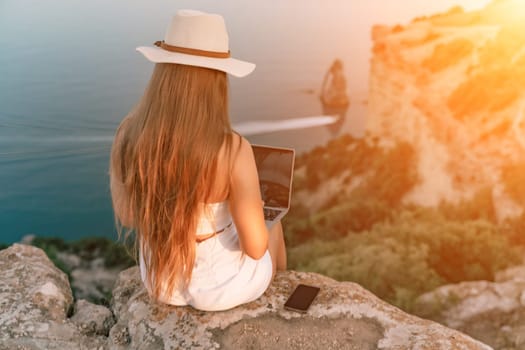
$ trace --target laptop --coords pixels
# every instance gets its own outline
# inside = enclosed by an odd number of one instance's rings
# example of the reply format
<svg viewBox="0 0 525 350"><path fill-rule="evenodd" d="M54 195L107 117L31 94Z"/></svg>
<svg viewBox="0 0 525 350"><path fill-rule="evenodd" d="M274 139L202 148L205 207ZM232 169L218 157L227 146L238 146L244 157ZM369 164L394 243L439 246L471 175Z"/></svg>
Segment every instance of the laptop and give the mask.
<svg viewBox="0 0 525 350"><path fill-rule="evenodd" d="M256 163L260 185L261 194L264 202L264 215L267 228L269 229L277 222L283 218L285 214L289 211L291 199L293 173L295 157L295 149L277 147L260 145L252 145Z"/></svg>

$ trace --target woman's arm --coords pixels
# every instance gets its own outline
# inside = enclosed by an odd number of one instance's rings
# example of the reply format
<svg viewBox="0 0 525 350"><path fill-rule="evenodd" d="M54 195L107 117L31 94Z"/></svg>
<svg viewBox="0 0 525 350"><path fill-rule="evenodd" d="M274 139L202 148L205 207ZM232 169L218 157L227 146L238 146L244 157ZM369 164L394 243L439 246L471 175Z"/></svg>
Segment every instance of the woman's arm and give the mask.
<svg viewBox="0 0 525 350"><path fill-rule="evenodd" d="M268 231L265 224L262 207L262 201L261 197L257 170L252 148L250 144L246 139L242 138L232 169L230 184L230 210L239 236L240 246L244 253L254 259L260 259L264 254L268 247Z"/></svg>

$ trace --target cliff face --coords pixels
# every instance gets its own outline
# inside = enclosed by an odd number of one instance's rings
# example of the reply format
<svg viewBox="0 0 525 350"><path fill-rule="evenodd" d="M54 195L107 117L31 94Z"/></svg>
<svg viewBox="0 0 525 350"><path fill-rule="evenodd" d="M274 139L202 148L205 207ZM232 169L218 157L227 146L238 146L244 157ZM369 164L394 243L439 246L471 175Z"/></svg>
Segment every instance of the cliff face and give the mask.
<svg viewBox="0 0 525 350"><path fill-rule="evenodd" d="M31 246L16 244L0 252L0 267L2 274L0 285L0 349L115 349L208 349L212 348L235 349L420 349L489 349L491 348L461 333L436 323L407 314L379 299L358 285L350 282L338 282L318 274L289 271L279 273L267 292L256 301L222 312L203 312L187 307L175 307L151 302L142 284L137 266L121 272L114 288L111 309L80 300L74 303L67 277L53 265L42 250ZM283 305L287 297L299 282L319 286L321 291L306 315L284 310Z"/></svg>
<svg viewBox="0 0 525 350"><path fill-rule="evenodd" d="M524 210L518 203L520 199L512 185L516 171L524 163L525 137L525 33L523 4L515 0L500 0L492 3L482 10L466 13L457 7L444 14L416 19L406 26L375 26L372 35L374 44L369 85L369 110L367 131L387 146L401 140L411 143L418 152L418 170L421 182L404 200L422 205L437 205L442 199L454 202L469 198L482 189L490 187L499 219L520 214Z"/></svg>
<svg viewBox="0 0 525 350"><path fill-rule="evenodd" d="M475 281L443 286L433 291L424 294L418 297L415 304L415 312L422 317L431 319L468 334L492 346L496 349L525 349L525 266L521 265L502 271L497 274L494 282L484 281Z"/></svg>

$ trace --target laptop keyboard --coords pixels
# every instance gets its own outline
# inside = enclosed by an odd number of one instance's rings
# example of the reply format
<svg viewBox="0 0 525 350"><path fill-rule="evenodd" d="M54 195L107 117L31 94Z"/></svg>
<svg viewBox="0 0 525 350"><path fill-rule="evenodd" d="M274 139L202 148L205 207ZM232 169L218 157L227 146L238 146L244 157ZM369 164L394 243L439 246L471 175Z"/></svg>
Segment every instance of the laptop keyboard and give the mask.
<svg viewBox="0 0 525 350"><path fill-rule="evenodd" d="M275 219L281 212L281 210L277 210L268 208L263 208L264 213L264 217L266 221L271 221Z"/></svg>

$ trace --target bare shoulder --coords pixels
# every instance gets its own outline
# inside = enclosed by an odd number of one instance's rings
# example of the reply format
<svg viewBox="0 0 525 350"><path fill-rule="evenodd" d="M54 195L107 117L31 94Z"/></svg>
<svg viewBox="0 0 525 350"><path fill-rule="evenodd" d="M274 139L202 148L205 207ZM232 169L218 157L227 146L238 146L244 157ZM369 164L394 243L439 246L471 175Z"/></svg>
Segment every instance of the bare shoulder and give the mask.
<svg viewBox="0 0 525 350"><path fill-rule="evenodd" d="M234 172L241 170L241 171L246 169L246 167L255 162L252 147L249 141L240 135L235 134L233 145L232 153L234 162L233 167Z"/></svg>
<svg viewBox="0 0 525 350"><path fill-rule="evenodd" d="M238 134L234 133L233 132L231 140L231 146L229 150L227 146L228 142L225 140L223 143L219 152L219 162L224 164L226 162L233 166L237 161L241 157L246 156L246 150L250 148L250 143L245 138Z"/></svg>
<svg viewBox="0 0 525 350"><path fill-rule="evenodd" d="M242 193L242 196L252 197L260 202L259 183L255 159L252 147L249 141L242 137L241 136L233 161L230 180L232 190L238 194Z"/></svg>

